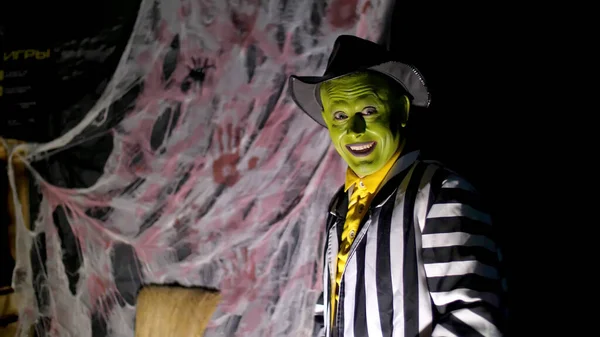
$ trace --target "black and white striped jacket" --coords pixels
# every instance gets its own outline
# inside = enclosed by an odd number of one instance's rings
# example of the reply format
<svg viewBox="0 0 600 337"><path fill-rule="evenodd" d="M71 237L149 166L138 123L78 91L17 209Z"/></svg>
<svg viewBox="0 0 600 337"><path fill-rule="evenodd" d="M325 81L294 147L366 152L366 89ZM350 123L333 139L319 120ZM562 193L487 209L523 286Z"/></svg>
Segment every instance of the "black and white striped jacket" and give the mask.
<svg viewBox="0 0 600 337"><path fill-rule="evenodd" d="M420 161L418 150L400 156L373 200L351 249L341 282L339 299L333 329L330 325L330 290L335 281L336 263L339 242L346 215L349 196L342 188L331 201L327 223L327 240L325 245L324 278L324 334L329 337L449 337L502 336L502 309L501 296L503 288L499 271L500 256L494 240L490 217L476 192L468 182L436 163Z"/></svg>

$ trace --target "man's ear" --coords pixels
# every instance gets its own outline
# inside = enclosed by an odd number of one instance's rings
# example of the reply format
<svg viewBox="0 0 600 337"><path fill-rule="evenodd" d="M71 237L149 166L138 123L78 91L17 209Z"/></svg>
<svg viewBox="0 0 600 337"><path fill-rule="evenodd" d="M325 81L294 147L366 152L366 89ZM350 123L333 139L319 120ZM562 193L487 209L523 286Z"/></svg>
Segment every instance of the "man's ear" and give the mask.
<svg viewBox="0 0 600 337"><path fill-rule="evenodd" d="M402 127L405 127L407 122L409 118L410 110L410 101L407 95L402 95L404 96L401 96L399 104L400 104L404 112L405 112L403 118L401 122Z"/></svg>

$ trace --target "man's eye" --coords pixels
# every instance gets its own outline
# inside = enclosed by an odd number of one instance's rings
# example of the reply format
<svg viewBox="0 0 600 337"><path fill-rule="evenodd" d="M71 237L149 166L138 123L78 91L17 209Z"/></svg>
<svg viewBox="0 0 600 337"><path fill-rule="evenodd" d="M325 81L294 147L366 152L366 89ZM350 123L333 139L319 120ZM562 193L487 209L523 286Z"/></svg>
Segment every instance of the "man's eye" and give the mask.
<svg viewBox="0 0 600 337"><path fill-rule="evenodd" d="M363 109L362 114L366 116L376 114L377 112L377 110L373 107L365 107L367 108Z"/></svg>
<svg viewBox="0 0 600 337"><path fill-rule="evenodd" d="M337 120L343 120L347 118L347 115L342 112L338 111L339 112L334 113L334 119Z"/></svg>

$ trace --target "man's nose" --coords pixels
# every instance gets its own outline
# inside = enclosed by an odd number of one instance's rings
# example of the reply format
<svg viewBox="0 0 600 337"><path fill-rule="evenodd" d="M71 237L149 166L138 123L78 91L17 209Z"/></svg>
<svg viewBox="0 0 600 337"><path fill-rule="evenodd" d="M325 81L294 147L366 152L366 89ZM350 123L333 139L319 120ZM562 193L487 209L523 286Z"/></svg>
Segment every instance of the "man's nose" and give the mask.
<svg viewBox="0 0 600 337"><path fill-rule="evenodd" d="M366 123L364 118L362 114L358 113L352 117L351 124L350 129L351 127L351 132L355 133L355 134L359 135L364 133L366 129Z"/></svg>

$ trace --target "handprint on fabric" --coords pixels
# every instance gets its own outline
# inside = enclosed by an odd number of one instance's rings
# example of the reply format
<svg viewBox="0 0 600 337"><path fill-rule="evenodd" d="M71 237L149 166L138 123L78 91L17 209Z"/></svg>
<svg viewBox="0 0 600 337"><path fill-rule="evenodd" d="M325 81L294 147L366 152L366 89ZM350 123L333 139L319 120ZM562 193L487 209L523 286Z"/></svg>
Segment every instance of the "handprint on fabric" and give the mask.
<svg viewBox="0 0 600 337"><path fill-rule="evenodd" d="M221 304L227 312L236 312L243 311L247 305L255 301L259 296L260 284L265 281L267 274L262 273L258 273L258 263L256 255L246 247L239 249L231 250L226 257L223 267L226 272L219 286L223 293L223 296Z"/></svg>
<svg viewBox="0 0 600 337"><path fill-rule="evenodd" d="M242 174L238 169L241 157L240 152L241 141L244 132L243 128L239 126L235 126L231 123L227 123L225 127L219 125L214 133L213 138L213 153L216 152L216 158L213 164L213 177L215 182L219 184L223 184L229 187L234 186L240 179ZM253 157L248 160L246 170L252 170L257 167L258 157ZM216 142L217 148L214 145Z"/></svg>

